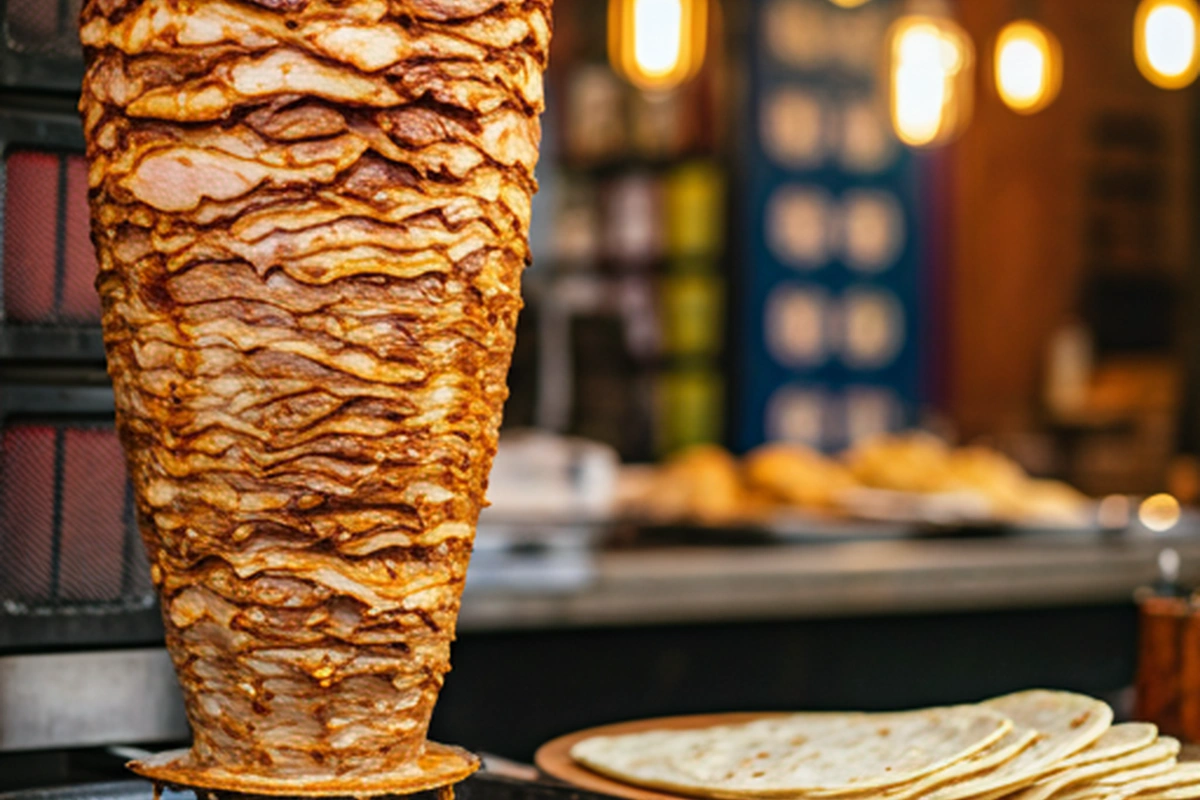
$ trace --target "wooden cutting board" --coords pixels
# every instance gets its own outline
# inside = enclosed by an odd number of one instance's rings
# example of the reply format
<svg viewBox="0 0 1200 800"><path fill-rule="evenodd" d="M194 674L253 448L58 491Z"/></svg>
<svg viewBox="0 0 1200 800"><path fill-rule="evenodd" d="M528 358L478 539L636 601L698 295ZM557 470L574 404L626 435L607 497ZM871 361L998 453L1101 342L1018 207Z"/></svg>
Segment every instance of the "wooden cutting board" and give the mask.
<svg viewBox="0 0 1200 800"><path fill-rule="evenodd" d="M576 763L570 756L570 750L577 742L594 736L627 734L650 730L684 730L745 723L769 717L787 715L781 712L771 713L732 713L678 716L619 723L592 728L556 738L539 748L535 756L535 764L547 775L585 790L631 800L682 800L686 796L626 784L596 773Z"/></svg>

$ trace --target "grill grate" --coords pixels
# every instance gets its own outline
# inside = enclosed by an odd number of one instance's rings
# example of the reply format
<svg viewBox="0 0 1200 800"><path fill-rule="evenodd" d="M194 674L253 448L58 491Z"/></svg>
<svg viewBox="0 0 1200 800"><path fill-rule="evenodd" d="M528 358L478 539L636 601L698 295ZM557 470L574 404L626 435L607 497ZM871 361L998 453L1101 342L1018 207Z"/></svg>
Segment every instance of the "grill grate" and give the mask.
<svg viewBox="0 0 1200 800"><path fill-rule="evenodd" d="M13 614L104 613L146 608L155 600L138 531L120 443L112 426L74 422L9 424L0 435L0 612Z"/></svg>

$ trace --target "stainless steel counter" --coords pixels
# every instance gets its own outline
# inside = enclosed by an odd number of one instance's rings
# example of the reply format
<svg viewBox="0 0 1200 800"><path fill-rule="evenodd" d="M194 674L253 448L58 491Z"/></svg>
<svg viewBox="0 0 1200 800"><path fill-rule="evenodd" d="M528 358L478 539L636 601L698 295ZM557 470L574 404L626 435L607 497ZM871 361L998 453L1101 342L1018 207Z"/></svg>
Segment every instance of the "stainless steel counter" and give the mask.
<svg viewBox="0 0 1200 800"><path fill-rule="evenodd" d="M467 593L460 621L461 631L601 625L647 625L659 623L883 614L1118 603L1129 599L1136 588L1153 582L1157 574L1156 558L1163 547L1173 547L1181 554L1183 583L1200 584L1200 536L1102 538L1098 536L1045 535L1008 538L907 540L737 548L680 548L596 553L588 576L571 589L546 590L493 587Z"/></svg>

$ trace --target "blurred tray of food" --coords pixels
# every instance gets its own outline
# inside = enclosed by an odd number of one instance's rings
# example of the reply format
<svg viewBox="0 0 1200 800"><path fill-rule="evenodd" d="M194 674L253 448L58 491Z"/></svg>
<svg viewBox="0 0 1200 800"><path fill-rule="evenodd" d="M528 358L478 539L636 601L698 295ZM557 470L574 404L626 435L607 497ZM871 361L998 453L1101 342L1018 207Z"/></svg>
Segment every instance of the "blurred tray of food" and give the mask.
<svg viewBox="0 0 1200 800"><path fill-rule="evenodd" d="M913 432L869 438L836 458L798 444L770 444L753 450L740 459L717 445L704 445L686 449L659 466L624 466L618 485L616 505L620 516L663 526L755 530L783 539L886 538L938 534L953 530L1098 531L1098 504L1061 481L1032 478L1018 463L1001 453L983 446L953 447L929 433Z"/></svg>

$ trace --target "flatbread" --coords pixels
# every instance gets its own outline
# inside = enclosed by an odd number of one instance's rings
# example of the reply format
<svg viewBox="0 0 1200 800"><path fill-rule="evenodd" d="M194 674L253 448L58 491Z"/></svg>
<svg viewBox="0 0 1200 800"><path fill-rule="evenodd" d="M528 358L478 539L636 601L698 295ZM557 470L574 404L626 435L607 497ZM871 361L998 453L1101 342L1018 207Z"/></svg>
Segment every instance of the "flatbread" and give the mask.
<svg viewBox="0 0 1200 800"><path fill-rule="evenodd" d="M1091 800L1091 798L1124 798L1133 796L1139 792L1168 788L1178 785L1181 780L1186 780L1194 765L1178 765L1172 756L1171 760L1146 765L1142 767L1122 770L1098 778L1083 785L1072 787L1055 795L1053 800ZM1169 737L1159 740L1178 752L1178 741ZM1186 767L1183 773L1169 778L1180 766Z"/></svg>
<svg viewBox="0 0 1200 800"><path fill-rule="evenodd" d="M950 782L965 779L1008 762L1030 746L1038 737L1037 733L1028 729L1014 727L998 741L971 757L946 768L929 774L915 781L899 785L893 788L850 794L830 792L809 792L804 797L816 800L864 800L869 797L873 800L911 800L922 797L931 790Z"/></svg>
<svg viewBox="0 0 1200 800"><path fill-rule="evenodd" d="M1065 789L1086 783L1100 777L1125 770L1144 767L1155 764L1173 764L1180 748L1178 742L1173 740L1161 740L1143 748L1114 759L1099 761L1058 771L1010 797L1014 800L1047 800Z"/></svg>
<svg viewBox="0 0 1200 800"><path fill-rule="evenodd" d="M1092 744L1059 764L1059 768L1066 769L1119 757L1148 746L1158 740L1158 729L1153 723L1133 722L1114 725Z"/></svg>
<svg viewBox="0 0 1200 800"><path fill-rule="evenodd" d="M1200 783L1192 783L1184 785L1180 785L1168 788L1146 791L1133 795L1124 794L1120 795L1107 795L1098 800L1197 800L1200 796Z"/></svg>
<svg viewBox="0 0 1200 800"><path fill-rule="evenodd" d="M1200 797L1200 763L1183 763L1175 765L1173 769L1159 775L1130 782L1111 791L1108 796L1116 798L1136 798L1140 800L1154 798L1158 800L1186 800L1190 798Z"/></svg>
<svg viewBox="0 0 1200 800"><path fill-rule="evenodd" d="M1131 769L1127 769L1097 778L1091 785L1106 787L1121 787L1133 782L1172 771L1176 765L1172 762L1162 762Z"/></svg>
<svg viewBox="0 0 1200 800"><path fill-rule="evenodd" d="M963 800L967 798L998 797L1024 788L1043 777L1062 761L1078 753L1098 740L1111 725L1113 711L1108 705L1096 699L1073 693L1045 690L1031 690L989 700L980 705L1010 717L1016 725L1036 730L1042 735L1033 745L1006 764L972 778L939 788L927 796L929 800Z"/></svg>
<svg viewBox="0 0 1200 800"><path fill-rule="evenodd" d="M849 794L900 786L961 762L993 745L1012 729L1014 723L998 710L969 705L896 713L820 713L781 715L744 724L683 731L656 730L619 736L597 736L578 742L571 750L571 757L589 769L626 783L697 796L723 798L797 796L816 792Z"/></svg>
<svg viewBox="0 0 1200 800"><path fill-rule="evenodd" d="M1053 771L1038 783L1046 783L1068 771L1082 767L1123 757L1153 744L1157 739L1157 727L1150 723L1136 722L1113 725L1093 744L1055 766ZM1116 779L1123 775L1132 775L1131 779L1159 774L1171 767L1171 761L1132 768L1120 768L1116 771L1096 779L1094 783ZM1056 800L1064 796L1064 790L1060 789L1054 796ZM1091 789L1093 782L1089 781L1087 788ZM1023 796L1018 794L1013 797Z"/></svg>
<svg viewBox="0 0 1200 800"><path fill-rule="evenodd" d="M1132 800L1197 800L1200 796L1200 783L1194 783L1188 785L1142 793L1132 797Z"/></svg>

